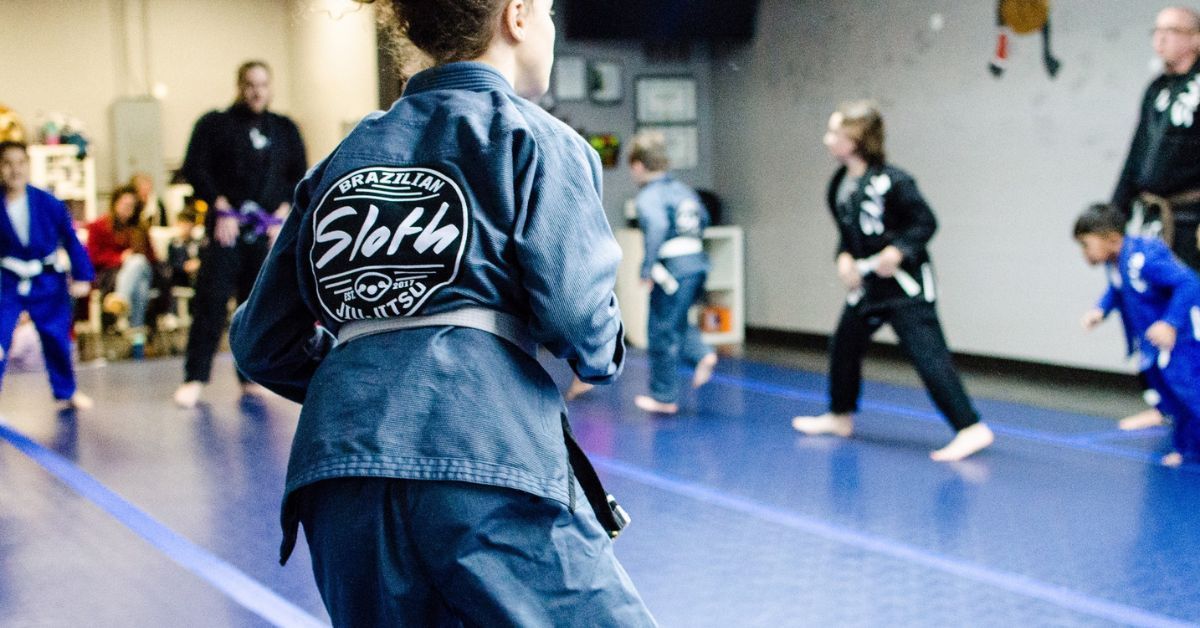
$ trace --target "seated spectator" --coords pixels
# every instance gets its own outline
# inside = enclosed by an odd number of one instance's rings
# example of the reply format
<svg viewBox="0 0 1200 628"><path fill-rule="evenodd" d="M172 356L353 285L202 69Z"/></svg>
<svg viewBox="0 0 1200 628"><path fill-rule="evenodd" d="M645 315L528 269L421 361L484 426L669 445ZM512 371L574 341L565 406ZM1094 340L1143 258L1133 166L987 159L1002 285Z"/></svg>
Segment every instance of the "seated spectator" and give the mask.
<svg viewBox="0 0 1200 628"><path fill-rule="evenodd" d="M88 249L91 260L96 269L95 287L104 295L102 310L119 318L127 315L133 355L140 358L143 354L146 337L145 321L153 274L153 265L156 261L150 242L147 226L139 220L137 213L137 193L132 187L124 186L114 190L109 212L88 226Z"/></svg>
<svg viewBox="0 0 1200 628"><path fill-rule="evenodd" d="M154 182L150 175L144 172L138 172L131 177L128 186L134 189L137 197L137 203L136 214L145 222L150 225L161 226L169 226L170 223L168 213L165 206L155 191Z"/></svg>

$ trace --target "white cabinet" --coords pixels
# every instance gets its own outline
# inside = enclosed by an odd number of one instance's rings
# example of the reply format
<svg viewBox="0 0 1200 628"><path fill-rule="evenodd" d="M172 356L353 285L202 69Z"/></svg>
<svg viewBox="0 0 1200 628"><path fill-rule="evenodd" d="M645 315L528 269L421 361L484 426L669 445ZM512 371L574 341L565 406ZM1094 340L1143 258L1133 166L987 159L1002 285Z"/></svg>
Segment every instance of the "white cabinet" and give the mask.
<svg viewBox="0 0 1200 628"><path fill-rule="evenodd" d="M720 308L724 315L724 329L703 332L705 342L714 345L736 345L744 342L744 277L743 230L737 226L718 226L708 228L703 235L704 247L711 261L711 268L706 282L707 302ZM615 235L623 254L617 277L616 291L624 320L627 344L639 348L647 347L648 292L642 287L640 280L640 268L643 256L643 238L640 229L618 229ZM698 318L702 314L694 311L692 315Z"/></svg>
<svg viewBox="0 0 1200 628"><path fill-rule="evenodd" d="M30 161L30 183L49 192L69 206L75 219L83 223L92 222L98 215L97 210L95 164L91 157L78 158L78 147L71 144L57 145L29 145L28 150Z"/></svg>

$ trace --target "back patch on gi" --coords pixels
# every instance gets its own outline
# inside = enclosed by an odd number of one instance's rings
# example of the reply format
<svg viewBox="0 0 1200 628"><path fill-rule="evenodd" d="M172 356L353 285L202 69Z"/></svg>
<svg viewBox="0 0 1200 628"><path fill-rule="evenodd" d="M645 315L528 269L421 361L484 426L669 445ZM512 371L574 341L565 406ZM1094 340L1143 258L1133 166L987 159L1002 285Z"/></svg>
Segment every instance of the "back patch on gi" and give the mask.
<svg viewBox="0 0 1200 628"><path fill-rule="evenodd" d="M467 242L469 213L462 191L452 179L432 169L415 167L372 166L350 172L337 181L324 196L313 213L314 244L309 259L316 281L318 299L326 314L338 321L407 316L415 313L433 293L456 279Z"/></svg>

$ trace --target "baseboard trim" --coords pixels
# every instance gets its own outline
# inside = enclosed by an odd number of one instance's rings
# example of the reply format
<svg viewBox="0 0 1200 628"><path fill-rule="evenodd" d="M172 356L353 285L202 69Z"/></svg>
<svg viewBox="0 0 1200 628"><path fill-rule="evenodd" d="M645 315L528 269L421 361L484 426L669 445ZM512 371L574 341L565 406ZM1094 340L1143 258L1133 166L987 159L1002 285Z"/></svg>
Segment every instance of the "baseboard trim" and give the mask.
<svg viewBox="0 0 1200 628"><path fill-rule="evenodd" d="M1079 385L1088 385L1127 389L1136 393L1141 390L1136 375L1007 358L968 353L953 352L955 365L965 372L1020 377L1034 377L1046 382ZM829 340L829 335L761 327L747 327L745 331L747 343L774 345L806 350L827 351ZM868 355L895 360L906 360L906 357L897 345L873 341Z"/></svg>

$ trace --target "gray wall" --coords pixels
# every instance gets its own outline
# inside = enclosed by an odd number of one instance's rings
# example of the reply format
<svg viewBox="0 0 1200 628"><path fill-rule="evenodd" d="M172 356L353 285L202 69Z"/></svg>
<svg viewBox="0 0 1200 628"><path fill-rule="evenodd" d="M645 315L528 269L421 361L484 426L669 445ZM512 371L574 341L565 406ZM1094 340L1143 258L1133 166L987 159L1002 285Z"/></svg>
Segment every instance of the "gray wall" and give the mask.
<svg viewBox="0 0 1200 628"><path fill-rule="evenodd" d="M697 80L697 105L699 145L699 161L696 168L675 172L679 179L695 187L712 188L715 150L713 143L713 98L710 56L706 46L696 45L684 58L664 61L648 57L637 42L570 41L563 35L561 25L556 49L556 56L580 56L590 61L613 61L622 65L623 100L617 105L602 105L584 101L557 102L554 109L555 115L568 121L573 127L586 129L590 133L614 133L621 138L621 161L618 166L605 169L603 197L607 215L614 228L624 225L621 214L625 201L636 193L636 187L630 178L625 160L629 141L636 128L634 84L638 75L691 75Z"/></svg>
<svg viewBox="0 0 1200 628"><path fill-rule="evenodd" d="M993 1L762 0L756 39L749 45L713 53L715 186L726 198L727 213L747 230L747 313L748 325L829 334L840 310L841 295L831 262L835 234L822 197L834 165L820 141L830 111L842 100L870 96L882 104L888 128L889 159L913 173L942 224L931 248L941 282L940 310L951 345L956 351L1113 370L1127 370L1115 320L1090 336L1080 331L1077 320L1105 288L1102 271L1087 267L1069 233L1075 216L1087 203L1109 198L1131 136L1142 91L1152 76L1149 32L1160 3L1101 0L1056 0L1052 4L1053 45L1063 65L1056 79L1048 78L1041 64L1041 37L1023 35L1012 40L1007 75L997 80L985 70L995 43ZM931 29L932 15L941 14L944 28Z"/></svg>

